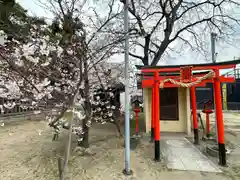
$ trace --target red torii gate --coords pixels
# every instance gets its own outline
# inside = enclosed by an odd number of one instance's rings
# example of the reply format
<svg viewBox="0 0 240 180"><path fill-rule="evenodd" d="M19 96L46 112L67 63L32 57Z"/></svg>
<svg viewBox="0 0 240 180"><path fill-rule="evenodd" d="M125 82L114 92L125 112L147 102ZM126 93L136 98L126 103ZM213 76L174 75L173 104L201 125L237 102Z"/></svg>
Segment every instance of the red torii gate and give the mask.
<svg viewBox="0 0 240 180"><path fill-rule="evenodd" d="M161 88L180 87L189 87L190 89L192 108L193 117L194 139L194 143L198 144L199 142L198 130L197 111L196 98L195 91L195 87L204 86L208 83L213 83L214 87L215 107L217 124L218 136L219 162L220 165L225 166L226 164L226 154L224 138L224 125L222 109L221 82L235 82L235 79L232 77L225 77L220 75L219 72L220 69L226 69L235 68L236 64L240 64L240 60L231 61L218 63L213 63L193 65L171 66L135 66L139 69L141 69L141 73L143 76L142 84L142 88L152 88L152 119L151 126L152 134L154 134L155 148L155 160L160 162L160 102L159 100L160 96L159 85ZM194 75L193 71L199 71L201 70L207 71L209 72ZM161 75L161 73L165 73L165 75Z"/></svg>

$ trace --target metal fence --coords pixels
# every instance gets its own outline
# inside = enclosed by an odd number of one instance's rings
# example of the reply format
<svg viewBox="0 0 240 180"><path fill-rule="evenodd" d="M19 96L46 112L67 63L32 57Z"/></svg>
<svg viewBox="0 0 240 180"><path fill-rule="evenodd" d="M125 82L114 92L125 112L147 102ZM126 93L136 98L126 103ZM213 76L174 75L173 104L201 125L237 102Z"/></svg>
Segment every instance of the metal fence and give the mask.
<svg viewBox="0 0 240 180"><path fill-rule="evenodd" d="M27 101L23 102L17 99L12 99L0 98L0 118L3 119L7 119L10 117L14 117L27 116L46 113L51 111L52 107L51 105L43 104L40 105L35 107L33 106L28 102Z"/></svg>
<svg viewBox="0 0 240 180"><path fill-rule="evenodd" d="M52 110L48 109L44 110L38 112L40 113L37 113L33 111L24 112L18 113L13 113L9 114L6 116L0 116L0 121L8 121L25 120L45 120L46 116L51 113L52 114L58 113L56 112L52 112Z"/></svg>

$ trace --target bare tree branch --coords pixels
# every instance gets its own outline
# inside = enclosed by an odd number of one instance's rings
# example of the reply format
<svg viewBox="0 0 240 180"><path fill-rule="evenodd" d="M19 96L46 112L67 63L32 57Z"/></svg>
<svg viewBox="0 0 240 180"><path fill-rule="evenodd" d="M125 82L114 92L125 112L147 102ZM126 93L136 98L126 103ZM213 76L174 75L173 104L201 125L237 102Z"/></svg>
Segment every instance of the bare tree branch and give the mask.
<svg viewBox="0 0 240 180"><path fill-rule="evenodd" d="M235 26L240 26L240 19L230 12L229 8L235 8L240 10L240 3L233 0L221 0L217 1L209 0L199 1L201 0L192 1L178 0L174 1L170 0L162 0L144 1L144 5L137 1L131 0L131 7L128 9L134 19L131 19L133 25L137 25L140 30L139 38L144 41L144 46L140 46L142 49L143 56L140 56L143 64L146 65L156 65L168 48L171 43L179 40L180 43L184 43L192 48L195 46L185 38L189 32L193 37L195 36L191 33L198 34L197 30L204 29L205 35L213 31L217 31L221 35L226 37L232 35L229 31L230 29L233 33ZM202 51L203 49L194 41L192 42ZM136 39L129 42L136 45L138 44L133 41L139 41ZM153 55L151 63L149 60L149 54ZM151 47L153 46L156 53L153 53Z"/></svg>

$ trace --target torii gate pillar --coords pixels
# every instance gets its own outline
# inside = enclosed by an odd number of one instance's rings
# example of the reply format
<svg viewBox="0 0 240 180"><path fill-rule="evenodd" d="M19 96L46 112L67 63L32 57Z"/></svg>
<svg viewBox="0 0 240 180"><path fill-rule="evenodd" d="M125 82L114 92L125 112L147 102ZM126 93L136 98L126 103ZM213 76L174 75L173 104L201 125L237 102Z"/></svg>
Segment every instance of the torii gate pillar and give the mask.
<svg viewBox="0 0 240 180"><path fill-rule="evenodd" d="M227 165L226 164L226 152L224 138L224 124L223 120L222 105L221 87L220 81L219 78L219 69L215 70L214 87L215 106L216 116L217 123L218 137L218 142L219 160L219 164L223 166Z"/></svg>

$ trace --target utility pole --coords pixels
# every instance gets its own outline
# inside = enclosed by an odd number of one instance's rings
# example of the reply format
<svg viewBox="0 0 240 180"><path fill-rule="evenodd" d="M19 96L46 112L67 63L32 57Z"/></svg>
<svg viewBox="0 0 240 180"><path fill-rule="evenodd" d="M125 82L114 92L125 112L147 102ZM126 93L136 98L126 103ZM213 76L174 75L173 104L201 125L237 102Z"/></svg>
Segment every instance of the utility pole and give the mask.
<svg viewBox="0 0 240 180"><path fill-rule="evenodd" d="M127 175L131 175L132 173L131 169L130 168L130 104L129 106L130 101L129 92L130 92L129 81L129 16L128 14L129 0L120 0L124 5L124 22L125 40L125 69L124 73L125 79L125 129L125 167L123 171L124 174Z"/></svg>
<svg viewBox="0 0 240 180"><path fill-rule="evenodd" d="M215 63L216 63L216 58L215 45L217 34L212 32L211 35L211 44L212 58L212 62Z"/></svg>
<svg viewBox="0 0 240 180"><path fill-rule="evenodd" d="M216 50L215 45L217 34L212 32L211 35L211 46L212 62L215 63L216 63L216 52L215 52ZM215 99L214 95L213 93L214 100L214 104L215 120L215 130L216 138L216 142L218 142L218 132L217 125L216 114Z"/></svg>

